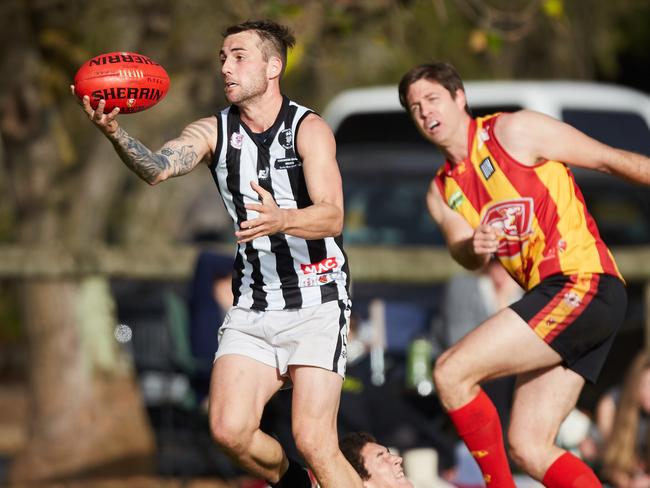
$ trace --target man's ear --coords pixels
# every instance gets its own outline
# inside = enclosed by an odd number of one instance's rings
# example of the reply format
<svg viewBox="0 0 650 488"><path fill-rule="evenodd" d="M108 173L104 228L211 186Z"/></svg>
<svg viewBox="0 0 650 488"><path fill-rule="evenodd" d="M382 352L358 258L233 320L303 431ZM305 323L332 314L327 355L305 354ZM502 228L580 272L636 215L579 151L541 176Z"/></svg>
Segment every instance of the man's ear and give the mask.
<svg viewBox="0 0 650 488"><path fill-rule="evenodd" d="M280 76L282 72L283 66L282 60L276 56L270 56L268 64L268 74L269 78L275 78Z"/></svg>
<svg viewBox="0 0 650 488"><path fill-rule="evenodd" d="M455 93L455 99L454 99L458 106L460 106L463 110L466 105L466 97L465 92L461 89L457 89Z"/></svg>

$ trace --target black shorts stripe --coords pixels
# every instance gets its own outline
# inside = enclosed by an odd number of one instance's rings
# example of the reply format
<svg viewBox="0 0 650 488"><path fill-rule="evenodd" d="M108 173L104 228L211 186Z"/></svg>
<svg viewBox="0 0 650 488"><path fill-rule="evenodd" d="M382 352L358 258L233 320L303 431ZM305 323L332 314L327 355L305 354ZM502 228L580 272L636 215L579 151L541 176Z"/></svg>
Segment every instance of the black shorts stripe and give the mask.
<svg viewBox="0 0 650 488"><path fill-rule="evenodd" d="M337 343L333 358L332 369L333 372L340 373L339 371L338 364L340 359L344 344L343 343L342 332L346 325L346 314L347 304L342 300L338 301L340 311L339 318L339 331Z"/></svg>

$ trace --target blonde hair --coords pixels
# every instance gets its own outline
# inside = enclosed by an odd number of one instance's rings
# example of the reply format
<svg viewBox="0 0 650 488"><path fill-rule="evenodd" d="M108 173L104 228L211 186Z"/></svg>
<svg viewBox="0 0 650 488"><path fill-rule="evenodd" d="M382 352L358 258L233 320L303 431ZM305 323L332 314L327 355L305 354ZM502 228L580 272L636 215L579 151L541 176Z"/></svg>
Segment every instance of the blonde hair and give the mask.
<svg viewBox="0 0 650 488"><path fill-rule="evenodd" d="M631 475L637 470L640 463L650 467L650 438L646 444L646 452L636 452L638 427L641 411L639 387L643 374L650 369L650 354L641 351L637 356L627 371L615 415L614 422L610 436L606 441L605 451L603 457L603 473L610 479L617 473L623 473ZM647 435L650 437L650 429Z"/></svg>

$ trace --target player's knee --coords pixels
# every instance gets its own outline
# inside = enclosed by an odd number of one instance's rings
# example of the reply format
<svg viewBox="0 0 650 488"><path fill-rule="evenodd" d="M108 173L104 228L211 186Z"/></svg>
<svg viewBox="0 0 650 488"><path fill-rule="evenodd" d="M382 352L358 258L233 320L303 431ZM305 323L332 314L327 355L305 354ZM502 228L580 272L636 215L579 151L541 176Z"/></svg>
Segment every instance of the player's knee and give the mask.
<svg viewBox="0 0 650 488"><path fill-rule="evenodd" d="M338 445L336 441L336 437L325 432L321 426L310 426L302 426L294 427L293 433L296 447L308 464L315 466L332 459L338 450Z"/></svg>
<svg viewBox="0 0 650 488"><path fill-rule="evenodd" d="M437 358L433 373L433 379L437 391L444 395L445 393L459 385L459 370L453 364L454 362L451 351L447 351Z"/></svg>
<svg viewBox="0 0 650 488"><path fill-rule="evenodd" d="M545 454L548 447L535 436L517 432L509 432L508 438L509 450L509 454L514 463L527 473L535 473L539 472L546 458Z"/></svg>
<svg viewBox="0 0 650 488"><path fill-rule="evenodd" d="M251 440L254 429L254 427L248 423L239 421L228 416L212 416L210 419L210 428L212 436L216 443L229 452L236 455L245 452Z"/></svg>

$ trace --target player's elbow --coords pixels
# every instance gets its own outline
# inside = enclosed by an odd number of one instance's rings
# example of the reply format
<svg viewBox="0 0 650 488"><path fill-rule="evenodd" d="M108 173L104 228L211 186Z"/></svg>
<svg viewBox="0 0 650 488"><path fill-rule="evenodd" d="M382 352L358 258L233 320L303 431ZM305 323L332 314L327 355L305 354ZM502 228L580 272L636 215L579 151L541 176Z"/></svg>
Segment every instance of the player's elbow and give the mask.
<svg viewBox="0 0 650 488"><path fill-rule="evenodd" d="M344 226L343 218L341 216L341 218L337 220L334 224L333 229L333 234L334 236L338 236L342 234Z"/></svg>
<svg viewBox="0 0 650 488"><path fill-rule="evenodd" d="M342 210L337 208L337 211L332 221L332 236L338 236L342 234L344 226L344 214Z"/></svg>
<svg viewBox="0 0 650 488"><path fill-rule="evenodd" d="M166 180L168 177L164 172L160 172L155 174L149 175L145 178L142 178L151 186L155 186Z"/></svg>

